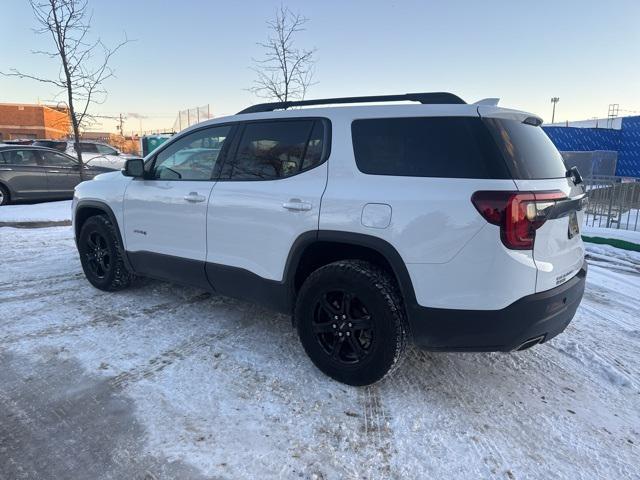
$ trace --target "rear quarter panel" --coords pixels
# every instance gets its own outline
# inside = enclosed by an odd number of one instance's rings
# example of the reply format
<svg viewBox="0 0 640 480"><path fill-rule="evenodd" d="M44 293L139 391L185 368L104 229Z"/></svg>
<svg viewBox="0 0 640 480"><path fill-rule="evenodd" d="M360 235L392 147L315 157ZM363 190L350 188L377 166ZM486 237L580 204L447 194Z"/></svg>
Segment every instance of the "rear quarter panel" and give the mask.
<svg viewBox="0 0 640 480"><path fill-rule="evenodd" d="M514 252L505 248L500 239L499 227L489 224L477 211L471 201L473 193L480 190L518 190L513 180L489 180L384 176L363 174L357 169L351 138L351 123L355 117L332 118L333 128L332 152L328 163L329 181L322 201L319 228L323 230L336 230L366 234L384 239L396 249L407 266L419 306L479 310L493 310L503 308L522 297L535 292L536 268L531 252ZM386 228L365 227L362 222L363 207L370 203L390 205L391 219ZM477 111L451 112L440 105L434 110L418 107L403 111L405 116L436 115L460 115L473 116Z"/></svg>
<svg viewBox="0 0 640 480"><path fill-rule="evenodd" d="M351 138L351 117L334 120L332 151L329 161L329 182L322 201L319 229L324 230L338 230L372 235L382 238L392 244L406 263L426 263L441 264L449 262L487 223L479 214L470 200L473 193L478 190L515 190L515 183L511 180L492 180L456 179L371 175L361 173L356 166ZM364 206L369 203L386 204L391 206L391 220L386 228L365 227L361 221Z"/></svg>

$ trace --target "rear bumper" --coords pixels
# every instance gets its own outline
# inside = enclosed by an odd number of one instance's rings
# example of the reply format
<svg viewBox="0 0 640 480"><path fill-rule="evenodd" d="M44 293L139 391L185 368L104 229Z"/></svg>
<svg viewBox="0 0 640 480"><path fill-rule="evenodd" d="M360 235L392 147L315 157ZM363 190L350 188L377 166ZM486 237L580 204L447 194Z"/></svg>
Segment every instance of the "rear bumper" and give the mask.
<svg viewBox="0 0 640 480"><path fill-rule="evenodd" d="M417 345L431 350L454 351L509 351L516 350L530 340L539 338L541 342L549 340L563 331L573 318L584 293L587 265L585 260L582 268L573 278L561 285L550 290L523 297L502 310L466 310L444 309L415 306L408 311L412 336Z"/></svg>

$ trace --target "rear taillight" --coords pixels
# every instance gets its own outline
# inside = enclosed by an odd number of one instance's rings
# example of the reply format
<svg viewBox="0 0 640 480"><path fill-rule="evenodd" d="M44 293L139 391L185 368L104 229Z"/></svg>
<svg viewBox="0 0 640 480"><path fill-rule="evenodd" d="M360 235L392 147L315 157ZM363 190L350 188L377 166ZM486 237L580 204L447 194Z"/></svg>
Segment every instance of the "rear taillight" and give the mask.
<svg viewBox="0 0 640 480"><path fill-rule="evenodd" d="M502 243L509 249L528 250L533 249L536 229L540 228L546 220L548 213L555 205L556 201L566 198L565 194L560 191L540 192L485 191L474 192L471 199L474 205L481 215L490 223L500 226Z"/></svg>

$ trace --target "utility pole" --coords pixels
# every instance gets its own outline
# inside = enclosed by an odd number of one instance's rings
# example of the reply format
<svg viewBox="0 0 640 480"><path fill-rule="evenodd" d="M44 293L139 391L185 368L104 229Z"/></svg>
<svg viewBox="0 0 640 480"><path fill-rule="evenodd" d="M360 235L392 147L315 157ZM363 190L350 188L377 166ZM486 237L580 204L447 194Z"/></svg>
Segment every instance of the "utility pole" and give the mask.
<svg viewBox="0 0 640 480"><path fill-rule="evenodd" d="M556 104L558 103L559 99L559 97L553 97L551 98L551 102L553 105L552 118L552 122L550 123L554 123L555 118L555 114Z"/></svg>
<svg viewBox="0 0 640 480"><path fill-rule="evenodd" d="M119 116L119 127L120 135L124 136L123 129L123 121L124 121L122 113Z"/></svg>

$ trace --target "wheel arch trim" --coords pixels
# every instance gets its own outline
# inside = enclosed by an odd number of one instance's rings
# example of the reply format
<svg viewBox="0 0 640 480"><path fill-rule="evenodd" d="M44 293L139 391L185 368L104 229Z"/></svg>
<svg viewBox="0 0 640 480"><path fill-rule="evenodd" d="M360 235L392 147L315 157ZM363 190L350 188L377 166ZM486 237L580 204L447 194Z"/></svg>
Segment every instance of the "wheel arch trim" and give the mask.
<svg viewBox="0 0 640 480"><path fill-rule="evenodd" d="M106 214L115 227L115 229L122 252L123 259L127 268L131 271L134 271L128 257L117 218L111 207L107 204L103 202L94 200L79 200L75 208L73 218L74 237L77 245L80 230L80 226L77 221L78 215L81 210L89 208L99 210Z"/></svg>
<svg viewBox="0 0 640 480"><path fill-rule="evenodd" d="M395 247L382 238L366 234L331 230L319 230L302 233L295 241L290 251L285 268L283 278L293 299L295 294L294 290L295 276L301 261L307 249L318 242L347 244L356 247L363 247L375 251L385 259L390 265L405 303L408 306L417 305L414 288L406 264Z"/></svg>

